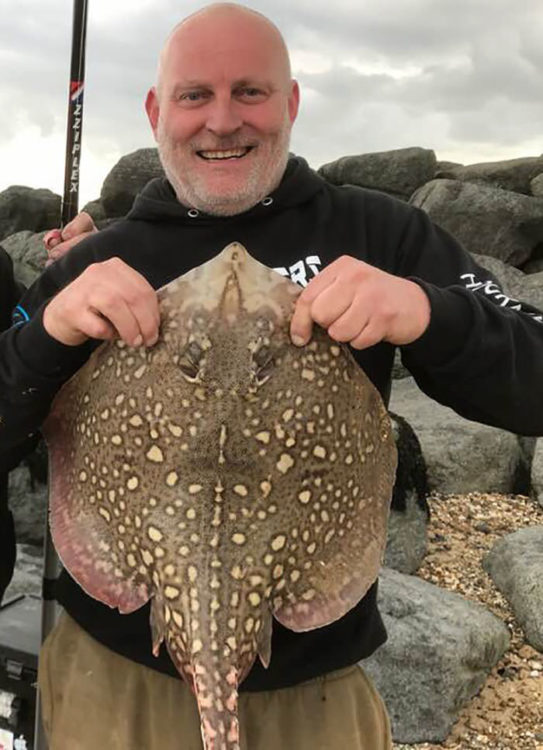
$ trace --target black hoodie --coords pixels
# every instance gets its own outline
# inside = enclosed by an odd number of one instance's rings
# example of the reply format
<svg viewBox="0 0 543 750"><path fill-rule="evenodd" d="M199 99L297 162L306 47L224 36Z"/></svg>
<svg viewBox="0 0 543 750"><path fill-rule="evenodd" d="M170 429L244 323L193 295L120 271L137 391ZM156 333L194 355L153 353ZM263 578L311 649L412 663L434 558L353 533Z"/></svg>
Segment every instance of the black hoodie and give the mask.
<svg viewBox="0 0 543 750"><path fill-rule="evenodd" d="M450 236L430 222L424 212L378 193L350 186L330 186L310 169L302 159L292 157L279 189L248 211L233 217L212 217L179 204L167 180L153 179L137 199L128 217L84 241L45 272L24 297L13 328L0 338L0 452L21 436L38 429L58 388L85 361L96 342L70 348L48 337L41 322L45 302L89 265L116 255L141 272L156 289L215 255L232 241L239 241L260 261L304 285L324 266L343 254L353 256L393 274L414 279L427 293L431 306L431 321L425 333L415 342L402 348L403 361L424 391L466 417L527 435L543 434L543 317L539 310L506 297L489 274L475 264ZM274 622L271 665L267 671L257 662L241 688L245 690L266 690L291 685L356 662L370 655L387 637L377 608L375 583L363 600L336 624L298 635ZM64 572L57 596L69 614L90 634L111 649L147 666L173 675L177 673L164 648L157 659L152 656L148 605L130 615L121 615L87 596ZM353 354L388 402L394 346L383 343Z"/></svg>

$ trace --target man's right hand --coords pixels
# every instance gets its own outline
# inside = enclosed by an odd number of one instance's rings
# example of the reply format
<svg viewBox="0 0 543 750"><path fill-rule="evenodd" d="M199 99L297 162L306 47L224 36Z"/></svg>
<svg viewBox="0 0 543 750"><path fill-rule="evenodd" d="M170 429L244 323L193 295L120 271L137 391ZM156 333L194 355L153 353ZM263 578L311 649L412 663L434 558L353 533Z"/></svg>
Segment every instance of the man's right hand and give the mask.
<svg viewBox="0 0 543 750"><path fill-rule="evenodd" d="M115 257L103 262L92 264L78 277L62 290L49 302L44 311L43 324L48 334L63 344L72 346L79 345L89 338L109 340L119 337L130 346L152 346L158 338L160 317L156 292L143 276L119 258Z"/></svg>

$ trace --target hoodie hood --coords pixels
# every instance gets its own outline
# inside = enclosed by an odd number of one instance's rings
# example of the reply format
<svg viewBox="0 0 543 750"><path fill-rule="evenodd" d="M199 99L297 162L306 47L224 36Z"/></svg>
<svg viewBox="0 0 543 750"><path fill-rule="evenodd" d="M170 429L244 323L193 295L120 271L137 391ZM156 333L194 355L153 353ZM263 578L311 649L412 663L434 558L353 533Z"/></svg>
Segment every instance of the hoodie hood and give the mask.
<svg viewBox="0 0 543 750"><path fill-rule="evenodd" d="M210 215L193 208L187 207L179 202L171 185L165 177L152 179L137 197L127 217L132 220L163 221L168 219L195 224L222 222L235 219L240 216L249 217L269 216L277 211L281 211L288 207L299 205L309 200L326 185L325 181L311 169L303 158L291 155L281 182L276 190L245 212L228 217Z"/></svg>

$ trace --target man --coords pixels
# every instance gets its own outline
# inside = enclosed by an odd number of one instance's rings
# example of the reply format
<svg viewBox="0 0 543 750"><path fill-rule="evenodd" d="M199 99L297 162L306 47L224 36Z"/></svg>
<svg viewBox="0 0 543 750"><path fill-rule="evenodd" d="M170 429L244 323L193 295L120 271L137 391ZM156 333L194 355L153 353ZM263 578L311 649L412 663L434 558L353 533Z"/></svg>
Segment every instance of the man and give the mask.
<svg viewBox="0 0 543 750"><path fill-rule="evenodd" d="M538 311L525 305L511 311L468 289L463 275L489 276L421 212L370 190L326 185L300 158L288 158L289 133L298 111L299 89L291 77L286 47L277 29L263 16L240 6L222 4L206 7L174 28L161 55L156 88L150 91L145 104L168 180L153 180L138 198L127 218L85 240L46 271L22 302L31 321L0 339L0 399L0 414L14 434L0 428L1 446L23 432L37 430L58 387L85 361L97 340L119 337L132 346L152 346L157 339L159 319L155 289L217 254L228 242L239 240L262 262L306 286L296 306L291 325L292 340L301 347L309 340L314 322L325 327L333 338L351 344L356 358L387 401L395 346L401 346L403 359L424 390L466 416L526 434L542 434L541 389L543 366L543 329ZM64 573L58 597L67 612L43 648L40 677L45 719L52 749L97 747L171 750L201 748L195 703L163 650L157 659L150 655L149 606L124 617L92 600ZM310 633L295 634L274 623L272 658L268 671L256 663L241 689L241 735L243 750L297 750L322 749L379 750L391 747L390 730L383 703L356 662L372 653L387 637L376 606L376 583L360 603L340 621Z"/></svg>
<svg viewBox="0 0 543 750"><path fill-rule="evenodd" d="M0 457L0 604L6 589L12 578L16 556L15 530L13 516L8 507L8 474L35 446L37 439L37 435L31 439L24 439L19 443L14 445ZM0 332L8 328L11 324L11 313L24 288L16 282L13 273L13 265L10 257L4 248L0 247Z"/></svg>

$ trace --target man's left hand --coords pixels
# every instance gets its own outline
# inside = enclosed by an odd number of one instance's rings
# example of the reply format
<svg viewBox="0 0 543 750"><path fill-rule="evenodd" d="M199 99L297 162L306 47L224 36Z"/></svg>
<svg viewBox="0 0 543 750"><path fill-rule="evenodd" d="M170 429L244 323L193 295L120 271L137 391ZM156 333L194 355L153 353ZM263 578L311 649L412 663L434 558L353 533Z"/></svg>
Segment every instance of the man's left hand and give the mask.
<svg viewBox="0 0 543 750"><path fill-rule="evenodd" d="M326 330L331 338L339 342L349 343L354 349L363 349L383 341L398 345L409 344L419 338L428 326L430 319L430 305L427 295L417 283L390 274L350 256L342 256L326 267L307 286L297 300L290 327L291 337L295 344L301 346L309 342L314 321Z"/></svg>

